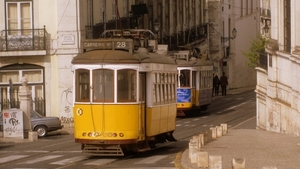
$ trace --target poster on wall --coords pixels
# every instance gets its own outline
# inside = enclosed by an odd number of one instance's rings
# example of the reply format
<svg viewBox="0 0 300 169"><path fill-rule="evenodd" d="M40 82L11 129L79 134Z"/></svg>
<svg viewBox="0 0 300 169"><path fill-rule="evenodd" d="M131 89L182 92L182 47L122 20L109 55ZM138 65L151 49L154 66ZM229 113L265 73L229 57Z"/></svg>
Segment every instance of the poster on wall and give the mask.
<svg viewBox="0 0 300 169"><path fill-rule="evenodd" d="M17 138L24 138L24 134L23 115L23 111L19 109L8 109L2 111L3 121L3 130L4 138L12 138L10 137Z"/></svg>

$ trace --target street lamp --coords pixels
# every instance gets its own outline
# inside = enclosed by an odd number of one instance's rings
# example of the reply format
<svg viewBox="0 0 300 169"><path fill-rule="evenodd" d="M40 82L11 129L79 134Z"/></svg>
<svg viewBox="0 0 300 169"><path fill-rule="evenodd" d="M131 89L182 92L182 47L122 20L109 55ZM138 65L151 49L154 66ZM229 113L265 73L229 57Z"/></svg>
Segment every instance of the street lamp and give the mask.
<svg viewBox="0 0 300 169"><path fill-rule="evenodd" d="M230 47L225 47L225 42L229 41L231 39L235 39L237 35L237 31L236 28L233 28L232 33L232 37L225 37L221 36L221 39L223 51L223 58L226 58L228 53L230 49Z"/></svg>
<svg viewBox="0 0 300 169"><path fill-rule="evenodd" d="M233 27L232 33L232 37L221 37L221 41L224 42L225 42L231 39L235 39L237 34L237 30L234 28Z"/></svg>
<svg viewBox="0 0 300 169"><path fill-rule="evenodd" d="M153 24L154 25L155 33L156 31L156 36L157 36L158 36L158 32L160 28L160 24L157 19L156 19ZM157 38L158 38L158 37L155 37Z"/></svg>

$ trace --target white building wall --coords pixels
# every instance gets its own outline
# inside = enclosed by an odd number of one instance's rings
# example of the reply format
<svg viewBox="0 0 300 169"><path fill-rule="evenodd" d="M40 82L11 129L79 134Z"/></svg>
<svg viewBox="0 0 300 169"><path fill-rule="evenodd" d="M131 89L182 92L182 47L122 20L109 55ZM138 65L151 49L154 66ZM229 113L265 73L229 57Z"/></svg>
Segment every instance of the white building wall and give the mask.
<svg viewBox="0 0 300 169"><path fill-rule="evenodd" d="M80 52L80 40L81 34L79 18L79 10L80 4L79 0L58 0L56 8L57 8L57 23L55 23L57 30L54 34L55 39L53 39L53 43L57 48L54 47L54 52L51 61L54 62L51 67L53 75L52 74L53 79L58 79L51 86L55 91L52 95L51 112L59 112L59 116L65 124L72 123L73 119L72 104L73 101L72 96L72 77L71 64L72 58Z"/></svg>
<svg viewBox="0 0 300 169"><path fill-rule="evenodd" d="M259 0L253 0L243 1L237 0L225 0L220 4L223 6L222 19L224 23L224 37L232 37L231 30L236 27L237 32L237 36L236 38L225 43L225 46L230 46L230 55L228 59L224 59L227 61L227 67L223 67L228 77L229 84L227 89L234 88L239 88L252 86L256 86L256 70L247 66L248 58L242 53L248 51L252 41L254 39L259 35L259 21L260 23L258 5L259 7ZM230 18L231 22L232 23L228 23ZM248 4L245 3L248 2Z"/></svg>
<svg viewBox="0 0 300 169"><path fill-rule="evenodd" d="M32 0L33 10L33 21L34 29L36 29L45 27L48 34L47 39L48 47L46 55L42 55L36 56L34 50L32 51L30 56L23 56L21 52L11 52L13 56L1 56L0 67L13 64L19 64L26 63L38 65L44 67L45 71L45 80L44 78L45 86L46 116L56 116L61 118L63 122L71 123L73 118L72 109L72 80L71 61L73 57L79 53L80 49L80 40L83 32L79 22L81 18L79 11L80 3L84 5L84 1L74 0ZM0 5L0 22L5 23L5 5ZM5 30L5 24L1 24L0 25L0 30ZM5 0L0 0L0 4L5 4Z"/></svg>
<svg viewBox="0 0 300 169"><path fill-rule="evenodd" d="M299 73L300 69L300 56L299 30L300 28L298 19L299 15L299 9L300 1L295 0L291 0L291 52L282 51L284 50L284 6L283 1L277 0L270 0L271 18L271 26L270 41L266 48L268 55L268 67L267 71L262 71L258 67L257 76L257 85L256 89L257 95L257 127L272 131L300 136L300 86L299 88L300 77ZM262 90L267 83L267 91L265 92ZM268 0L264 0L262 4Z"/></svg>

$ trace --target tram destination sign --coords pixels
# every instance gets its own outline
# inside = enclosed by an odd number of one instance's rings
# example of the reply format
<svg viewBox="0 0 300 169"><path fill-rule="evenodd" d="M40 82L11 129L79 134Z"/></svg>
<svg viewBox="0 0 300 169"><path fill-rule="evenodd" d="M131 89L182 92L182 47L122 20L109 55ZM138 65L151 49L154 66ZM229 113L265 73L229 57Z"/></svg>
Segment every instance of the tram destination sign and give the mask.
<svg viewBox="0 0 300 169"><path fill-rule="evenodd" d="M83 41L83 49L102 49L110 50L119 49L132 50L132 40L130 39L113 39L109 40L89 40Z"/></svg>

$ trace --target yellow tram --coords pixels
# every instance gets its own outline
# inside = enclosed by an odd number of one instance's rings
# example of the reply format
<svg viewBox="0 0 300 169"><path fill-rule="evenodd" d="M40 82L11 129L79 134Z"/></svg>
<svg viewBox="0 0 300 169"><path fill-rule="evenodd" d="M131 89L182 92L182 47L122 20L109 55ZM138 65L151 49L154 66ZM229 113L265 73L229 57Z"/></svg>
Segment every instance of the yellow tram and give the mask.
<svg viewBox="0 0 300 169"><path fill-rule="evenodd" d="M205 58L198 58L192 55L191 55L190 51L184 50L173 54L173 58L176 60L177 64L178 74L177 97L177 116L185 116L191 114L199 113L202 110L206 110L211 103L212 99L212 88L213 70L213 66L211 62Z"/></svg>
<svg viewBox="0 0 300 169"><path fill-rule="evenodd" d="M74 132L75 142L82 144L82 152L102 156L123 156L125 151L140 152L147 151L154 147L156 143L162 143L168 141L176 141L172 134L176 127L176 86L177 68L175 60L165 55L158 54L156 36L151 31L142 29L135 29L131 30L107 30L102 34L100 39L87 40L82 42L83 52L72 59L72 67L74 74L73 90L74 100L73 110L74 114Z"/></svg>

